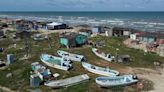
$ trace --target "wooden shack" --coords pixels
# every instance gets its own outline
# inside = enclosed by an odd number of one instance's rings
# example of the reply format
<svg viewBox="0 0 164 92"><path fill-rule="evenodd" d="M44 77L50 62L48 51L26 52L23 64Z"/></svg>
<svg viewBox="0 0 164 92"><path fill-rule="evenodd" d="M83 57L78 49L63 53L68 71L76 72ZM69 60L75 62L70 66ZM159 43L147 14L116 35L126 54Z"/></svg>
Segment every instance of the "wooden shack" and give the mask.
<svg viewBox="0 0 164 92"><path fill-rule="evenodd" d="M64 46L68 48L73 47L81 46L86 43L87 39L87 36L80 34L73 33L69 34L65 34L60 36L60 41L59 42L61 46Z"/></svg>
<svg viewBox="0 0 164 92"><path fill-rule="evenodd" d="M99 26L96 26L92 27L92 32L93 34L97 34L102 33L102 28Z"/></svg>
<svg viewBox="0 0 164 92"><path fill-rule="evenodd" d="M131 34L138 32L139 31L131 28L115 27L113 29L113 36L119 37L122 36L126 36L130 37L130 33Z"/></svg>
<svg viewBox="0 0 164 92"><path fill-rule="evenodd" d="M64 46L68 48L72 47L76 47L75 38L76 34L65 34L60 36L60 41L59 42L61 46Z"/></svg>
<svg viewBox="0 0 164 92"><path fill-rule="evenodd" d="M128 55L118 55L117 58L117 62L129 62L130 60L130 56Z"/></svg>

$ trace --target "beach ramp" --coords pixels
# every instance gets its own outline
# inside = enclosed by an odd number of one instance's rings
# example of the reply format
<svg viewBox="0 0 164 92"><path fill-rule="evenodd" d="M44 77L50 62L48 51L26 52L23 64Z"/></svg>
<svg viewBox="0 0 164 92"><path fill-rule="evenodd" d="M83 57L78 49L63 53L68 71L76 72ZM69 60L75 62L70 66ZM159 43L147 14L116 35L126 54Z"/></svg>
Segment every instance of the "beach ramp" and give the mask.
<svg viewBox="0 0 164 92"><path fill-rule="evenodd" d="M58 80L49 81L44 84L44 85L49 87L52 88L59 88L71 86L77 84L78 84L87 80L89 80L89 76L86 74L82 74L84 75L80 75L73 77L64 79Z"/></svg>

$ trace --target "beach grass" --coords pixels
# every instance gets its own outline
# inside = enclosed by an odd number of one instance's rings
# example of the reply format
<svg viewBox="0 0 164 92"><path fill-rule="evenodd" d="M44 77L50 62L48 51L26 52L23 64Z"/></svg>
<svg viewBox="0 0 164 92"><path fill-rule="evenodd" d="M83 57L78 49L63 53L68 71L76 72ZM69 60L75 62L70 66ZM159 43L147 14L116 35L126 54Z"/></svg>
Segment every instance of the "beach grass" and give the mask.
<svg viewBox="0 0 164 92"><path fill-rule="evenodd" d="M153 62L156 61L164 61L164 58L157 55L158 54L150 53L146 53L145 55L144 51L136 49L126 47L122 42L122 41L127 38L119 37L111 37L111 38L100 36L90 38L90 40L97 41L104 41L104 46L97 48L106 53L111 53L112 55L123 54L127 54L131 56L132 61L125 64L123 63L119 63L115 62L113 63L109 63L99 58L92 53L91 48L90 46L87 46L75 48L65 49L67 48L58 48L60 47L58 34L51 34L51 40L50 42L52 46L52 48L49 47L49 43L47 40L38 42L33 41L31 37L29 40L30 48L30 52L31 58L26 60L19 60L19 58L23 57L24 54L27 54L21 49L18 48L23 47L23 39L15 43L17 43L17 47L16 49L12 48L8 49L4 53L0 53L0 58L6 60L6 55L7 53L11 53L15 54L16 58L15 62L7 67L5 70L0 70L0 75L1 73L0 80L0 85L7 87L13 90L18 90L24 92L28 91L28 89L34 89L29 87L29 79L31 68L31 63L34 62L38 62L46 66L46 65L41 62L39 58L39 56L43 53L51 54L53 55L57 55L56 52L59 49L65 50L71 52L83 55L86 57L87 61L88 62L92 64L97 65L104 67L109 67L115 69L119 68L123 68L127 66L135 67L154 68ZM84 69L83 68L79 62L75 62L73 63L73 67L74 68L69 71L64 71L48 67L52 72L53 73L59 73L60 77L57 79L61 79L75 76L81 74L88 74L91 78L91 80L81 84L61 89L50 89L44 86L38 87L44 92L54 91L57 92L121 92L126 88L124 87L116 87L108 89L101 88L96 84L94 79L100 75L98 75L90 73ZM1 42L0 46L7 47L13 44L11 39L6 39L6 41L1 41ZM6 78L7 73L11 73L14 75L10 78ZM137 89L133 89L134 92ZM132 88L134 87L129 87Z"/></svg>

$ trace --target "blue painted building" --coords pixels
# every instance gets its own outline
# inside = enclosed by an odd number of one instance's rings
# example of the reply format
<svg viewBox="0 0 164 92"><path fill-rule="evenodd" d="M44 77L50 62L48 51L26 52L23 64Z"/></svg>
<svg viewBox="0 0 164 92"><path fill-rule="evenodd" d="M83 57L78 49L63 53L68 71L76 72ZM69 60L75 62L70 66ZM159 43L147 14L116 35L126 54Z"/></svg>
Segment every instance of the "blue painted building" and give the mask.
<svg viewBox="0 0 164 92"><path fill-rule="evenodd" d="M41 80L38 74L33 74L35 75L31 75L30 78L30 86L33 87L39 87L40 85Z"/></svg>
<svg viewBox="0 0 164 92"><path fill-rule="evenodd" d="M12 54L8 54L7 57L7 64L12 64L14 61L14 55Z"/></svg>
<svg viewBox="0 0 164 92"><path fill-rule="evenodd" d="M68 34L61 36L59 42L61 46L64 46L68 48L73 47L81 46L84 45L87 41L87 36L81 34L77 34L73 33L72 34Z"/></svg>
<svg viewBox="0 0 164 92"><path fill-rule="evenodd" d="M96 26L92 28L92 33L94 34L98 34L102 32L102 31L101 27L97 26Z"/></svg>

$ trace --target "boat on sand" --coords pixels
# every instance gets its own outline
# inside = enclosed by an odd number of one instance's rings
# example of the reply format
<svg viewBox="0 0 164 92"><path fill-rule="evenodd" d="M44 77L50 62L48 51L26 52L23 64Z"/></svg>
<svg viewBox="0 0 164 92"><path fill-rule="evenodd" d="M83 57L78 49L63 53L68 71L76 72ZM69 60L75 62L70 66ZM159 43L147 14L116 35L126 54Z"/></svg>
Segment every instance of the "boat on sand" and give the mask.
<svg viewBox="0 0 164 92"><path fill-rule="evenodd" d="M70 86L83 82L87 80L89 80L89 76L86 74L82 74L84 75L80 75L73 77L64 79L58 80L49 81L45 83L44 84L44 85L49 87L52 88L58 88Z"/></svg>
<svg viewBox="0 0 164 92"><path fill-rule="evenodd" d="M67 58L73 61L77 61L82 62L84 60L84 56L83 55L73 54L62 50L58 50L57 53L59 56Z"/></svg>
<svg viewBox="0 0 164 92"><path fill-rule="evenodd" d="M63 70L67 70L66 71L70 69L72 66L70 63L71 63L71 61L65 58L58 57L46 54L42 54L40 57L41 61L47 65L48 66L59 69Z"/></svg>
<svg viewBox="0 0 164 92"><path fill-rule="evenodd" d="M107 61L112 62L110 61L114 60L115 57L108 53L109 54L104 54L106 53L102 52L95 48L92 48L92 52L97 56Z"/></svg>
<svg viewBox="0 0 164 92"><path fill-rule="evenodd" d="M82 62L82 66L87 70L90 72L101 75L106 76L112 77L112 76L116 77L115 76L119 75L119 72L115 70L113 70L109 68L104 68L93 65L90 64L85 62Z"/></svg>
<svg viewBox="0 0 164 92"><path fill-rule="evenodd" d="M123 75L123 76L109 77L99 77L95 79L96 83L102 87L106 87L121 86L128 85L138 82L138 80L136 79L137 78L132 75Z"/></svg>

